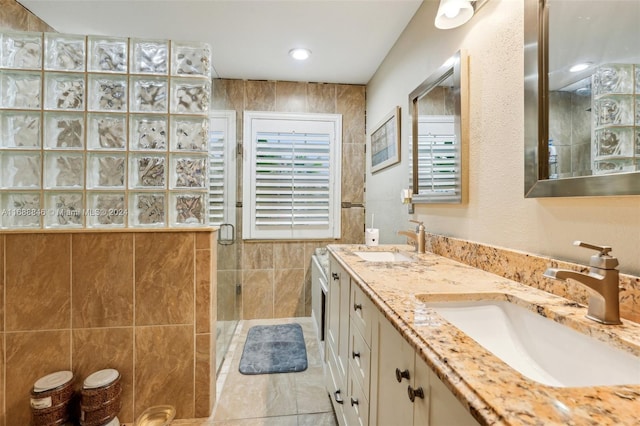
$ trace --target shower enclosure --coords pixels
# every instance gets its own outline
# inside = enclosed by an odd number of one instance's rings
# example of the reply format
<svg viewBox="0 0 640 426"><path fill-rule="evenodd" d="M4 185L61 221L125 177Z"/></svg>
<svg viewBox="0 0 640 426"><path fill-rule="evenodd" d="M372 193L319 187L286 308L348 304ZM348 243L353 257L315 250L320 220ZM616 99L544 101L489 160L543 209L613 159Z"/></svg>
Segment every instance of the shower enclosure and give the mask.
<svg viewBox="0 0 640 426"><path fill-rule="evenodd" d="M219 227L217 253L217 311L216 371L218 371L223 362L240 315L238 287L239 279L239 245L237 241L236 216L236 115L235 111L211 111L209 125L209 179L210 183L209 200L209 219L210 225Z"/></svg>

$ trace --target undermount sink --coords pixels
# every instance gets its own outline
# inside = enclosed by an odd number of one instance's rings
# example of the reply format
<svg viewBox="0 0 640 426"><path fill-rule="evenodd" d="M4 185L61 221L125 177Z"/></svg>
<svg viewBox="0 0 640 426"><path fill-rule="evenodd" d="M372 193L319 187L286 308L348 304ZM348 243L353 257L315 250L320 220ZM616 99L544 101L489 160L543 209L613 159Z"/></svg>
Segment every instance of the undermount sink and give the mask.
<svg viewBox="0 0 640 426"><path fill-rule="evenodd" d="M377 262L412 262L416 260L408 256L398 252L384 251L354 251L353 254L357 255L362 259L366 261Z"/></svg>
<svg viewBox="0 0 640 426"><path fill-rule="evenodd" d="M477 300L471 301L428 302L424 304L510 366L528 378L546 385L560 387L572 387L640 384L640 358L597 340L529 310L524 307L502 300Z"/></svg>

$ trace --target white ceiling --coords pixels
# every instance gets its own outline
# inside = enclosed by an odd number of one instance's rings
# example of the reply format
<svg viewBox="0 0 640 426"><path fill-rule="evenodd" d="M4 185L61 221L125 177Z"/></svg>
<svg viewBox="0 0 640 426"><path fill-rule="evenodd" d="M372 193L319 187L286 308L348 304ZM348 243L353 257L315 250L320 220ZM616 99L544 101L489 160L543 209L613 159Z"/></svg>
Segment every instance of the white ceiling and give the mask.
<svg viewBox="0 0 640 426"><path fill-rule="evenodd" d="M209 42L212 47L212 59L215 77L223 78L363 84L368 82L420 5L423 0L17 0L58 32L66 33ZM292 47L306 47L312 51L312 57L304 63L296 62L287 55Z"/></svg>

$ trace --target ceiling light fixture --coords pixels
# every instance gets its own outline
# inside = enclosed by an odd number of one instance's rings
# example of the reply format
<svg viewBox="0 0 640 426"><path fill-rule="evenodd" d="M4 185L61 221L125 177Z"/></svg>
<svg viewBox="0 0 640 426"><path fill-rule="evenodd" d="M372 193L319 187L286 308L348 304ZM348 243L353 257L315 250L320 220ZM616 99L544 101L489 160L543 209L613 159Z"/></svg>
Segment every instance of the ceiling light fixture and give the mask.
<svg viewBox="0 0 640 426"><path fill-rule="evenodd" d="M586 62L582 63L579 63L572 66L569 70L571 72L578 72L583 71L590 67L592 64L592 62Z"/></svg>
<svg viewBox="0 0 640 426"><path fill-rule="evenodd" d="M474 14L474 7L471 3L476 0L440 0L440 2L435 20L435 27L441 29L451 29L462 25L470 20Z"/></svg>
<svg viewBox="0 0 640 426"><path fill-rule="evenodd" d="M304 48L294 48L289 51L289 54L293 59L301 61L305 60L309 58L311 54L311 50Z"/></svg>

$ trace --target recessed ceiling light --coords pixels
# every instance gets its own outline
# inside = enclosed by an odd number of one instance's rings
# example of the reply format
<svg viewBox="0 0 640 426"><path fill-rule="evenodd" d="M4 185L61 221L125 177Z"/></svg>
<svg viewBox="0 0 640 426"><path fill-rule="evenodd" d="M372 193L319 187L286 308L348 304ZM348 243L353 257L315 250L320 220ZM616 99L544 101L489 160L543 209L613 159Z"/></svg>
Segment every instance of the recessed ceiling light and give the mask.
<svg viewBox="0 0 640 426"><path fill-rule="evenodd" d="M305 60L309 58L311 54L311 50L304 48L294 48L289 51L289 55L293 58L300 61Z"/></svg>
<svg viewBox="0 0 640 426"><path fill-rule="evenodd" d="M583 71L590 67L592 64L592 62L584 62L586 63L582 63L576 64L569 69L570 72L578 72Z"/></svg>

